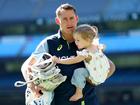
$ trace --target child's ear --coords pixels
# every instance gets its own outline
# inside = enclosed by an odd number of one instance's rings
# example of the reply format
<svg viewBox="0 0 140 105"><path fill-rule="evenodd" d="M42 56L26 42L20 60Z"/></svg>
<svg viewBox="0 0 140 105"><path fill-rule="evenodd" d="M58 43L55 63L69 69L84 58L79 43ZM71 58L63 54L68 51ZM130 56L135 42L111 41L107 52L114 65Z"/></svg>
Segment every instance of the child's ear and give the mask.
<svg viewBox="0 0 140 105"><path fill-rule="evenodd" d="M56 17L55 20L56 24L58 24L59 26L60 22L60 21L58 17Z"/></svg>

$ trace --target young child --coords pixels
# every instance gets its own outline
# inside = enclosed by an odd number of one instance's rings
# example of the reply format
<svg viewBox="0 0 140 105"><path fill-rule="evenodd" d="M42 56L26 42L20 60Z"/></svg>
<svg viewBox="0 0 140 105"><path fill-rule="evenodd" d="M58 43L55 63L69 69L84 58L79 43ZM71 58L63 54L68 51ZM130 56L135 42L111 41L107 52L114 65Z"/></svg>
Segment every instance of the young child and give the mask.
<svg viewBox="0 0 140 105"><path fill-rule="evenodd" d="M102 51L104 48L104 46L100 44L99 43L98 35L98 30L96 26L91 26L87 24L82 25L78 26L73 35L75 42L77 46L80 51L77 51L77 56L72 58L62 59L60 59L55 56L54 55L53 59L56 63L63 64L72 64L77 63L83 61L84 61L85 65L87 69L80 69L75 70L75 71L72 78L72 84L76 86L76 91L74 95L68 100L72 101L76 101L82 98L83 96L83 95L82 91L85 85L86 78L89 78L94 85L98 85L102 83L106 80L109 68L109 62L107 58L102 52Z"/></svg>

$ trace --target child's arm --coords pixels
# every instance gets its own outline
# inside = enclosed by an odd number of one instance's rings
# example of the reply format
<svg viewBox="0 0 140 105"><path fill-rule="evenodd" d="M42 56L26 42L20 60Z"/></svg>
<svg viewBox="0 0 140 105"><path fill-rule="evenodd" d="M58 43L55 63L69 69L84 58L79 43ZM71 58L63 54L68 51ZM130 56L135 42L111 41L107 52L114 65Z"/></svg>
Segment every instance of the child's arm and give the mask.
<svg viewBox="0 0 140 105"><path fill-rule="evenodd" d="M77 56L72 58L60 59L55 56L53 57L53 61L60 64L73 64L78 63L86 59L88 57L81 55L77 55Z"/></svg>

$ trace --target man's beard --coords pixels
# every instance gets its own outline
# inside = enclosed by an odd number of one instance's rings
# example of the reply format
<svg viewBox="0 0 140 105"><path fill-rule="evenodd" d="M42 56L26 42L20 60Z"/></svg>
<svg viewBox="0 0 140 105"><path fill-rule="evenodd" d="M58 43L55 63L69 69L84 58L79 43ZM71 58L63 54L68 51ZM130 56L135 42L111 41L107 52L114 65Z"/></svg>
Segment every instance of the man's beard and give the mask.
<svg viewBox="0 0 140 105"><path fill-rule="evenodd" d="M73 35L75 28L71 28L73 29L69 29L68 33L72 35Z"/></svg>
<svg viewBox="0 0 140 105"><path fill-rule="evenodd" d="M69 29L69 30L62 31L63 34L73 35L74 31L73 29Z"/></svg>

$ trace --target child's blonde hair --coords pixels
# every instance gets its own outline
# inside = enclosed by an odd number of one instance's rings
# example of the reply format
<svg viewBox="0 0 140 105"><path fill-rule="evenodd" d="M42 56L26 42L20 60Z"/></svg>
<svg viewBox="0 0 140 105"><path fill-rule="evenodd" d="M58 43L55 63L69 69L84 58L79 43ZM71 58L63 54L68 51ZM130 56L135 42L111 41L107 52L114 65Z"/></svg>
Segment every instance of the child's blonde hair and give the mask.
<svg viewBox="0 0 140 105"><path fill-rule="evenodd" d="M99 44L98 35L98 28L96 26L92 26L87 24L82 24L84 25L79 25L74 32L74 35L77 34L81 36L82 38L86 40L86 39L90 39L93 43L98 44Z"/></svg>

